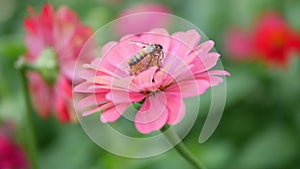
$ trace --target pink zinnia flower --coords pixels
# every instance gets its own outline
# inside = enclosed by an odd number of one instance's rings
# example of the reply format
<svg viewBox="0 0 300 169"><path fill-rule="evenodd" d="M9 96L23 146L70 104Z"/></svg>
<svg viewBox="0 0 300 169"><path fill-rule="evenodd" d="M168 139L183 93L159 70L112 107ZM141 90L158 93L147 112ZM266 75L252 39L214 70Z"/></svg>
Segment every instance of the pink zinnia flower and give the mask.
<svg viewBox="0 0 300 169"><path fill-rule="evenodd" d="M66 122L75 119L74 111L72 107L72 76L76 60L85 42L94 32L88 27L82 24L74 12L64 6L59 8L56 13L50 3L43 6L40 16L33 11L35 10L29 7L29 12L30 16L25 19L24 26L26 31L25 44L26 42L27 51L25 58L27 62L33 65L41 64L43 65L38 65L41 69L48 68L48 66L55 69L51 70L42 71L38 73L33 71L28 73L29 85L32 97L33 106L40 116L44 118L48 117L51 111L56 112L56 115L61 122Z"/></svg>
<svg viewBox="0 0 300 169"><path fill-rule="evenodd" d="M242 30L236 28L230 31L227 37L227 47L229 54L235 56L239 59L243 59L245 58L249 59L253 58L258 59L269 65L275 66L286 67L290 59L290 55L294 52L300 52L300 41L299 36L288 24L280 15L275 12L265 12L259 20L253 31L248 33Z"/></svg>
<svg viewBox="0 0 300 169"><path fill-rule="evenodd" d="M27 169L29 168L28 165L26 158L23 152L18 145L8 138L7 137L0 134L0 168L3 169Z"/></svg>
<svg viewBox="0 0 300 169"><path fill-rule="evenodd" d="M86 116L99 111L103 111L100 118L103 123L113 122L120 118L130 104L138 102L144 102L135 117L135 125L138 131L142 133L149 133L153 131L161 129L166 124L175 125L184 117L186 111L183 99L190 97L198 96L205 92L209 87L215 86L222 82L222 78L217 76L229 75L228 72L221 70L209 70L216 65L220 55L215 52L210 52L214 45L214 41L207 41L199 45L201 36L194 30L190 30L186 32L177 32L171 35L164 29L153 29L152 31L136 35L129 35L124 37L118 42L108 42L102 49L102 58L97 58L90 64L84 65L81 75L86 81L75 87L74 91L88 95L80 101L77 105L79 109L85 109L82 115ZM163 64L160 68L155 67L151 67L134 76L129 74L128 69L124 68L128 65L127 61L142 48L130 43L132 41L137 41L145 43L157 43L162 45L165 57Z"/></svg>
<svg viewBox="0 0 300 169"><path fill-rule="evenodd" d="M14 132L12 128L13 127L11 123L6 123L0 125L0 169L29 169L27 159L22 149L15 143L11 137L14 134L10 132Z"/></svg>
<svg viewBox="0 0 300 169"><path fill-rule="evenodd" d="M149 31L154 28L160 27L164 27L168 24L169 18L168 20L169 15L162 15L165 14L171 14L171 12L167 7L162 4L156 3L141 3L130 7L124 10L119 16L121 19L117 22L115 30L121 35L134 33L135 34L144 32ZM121 17L127 16L128 16L128 17L124 18ZM133 16L129 16L127 15L131 15Z"/></svg>

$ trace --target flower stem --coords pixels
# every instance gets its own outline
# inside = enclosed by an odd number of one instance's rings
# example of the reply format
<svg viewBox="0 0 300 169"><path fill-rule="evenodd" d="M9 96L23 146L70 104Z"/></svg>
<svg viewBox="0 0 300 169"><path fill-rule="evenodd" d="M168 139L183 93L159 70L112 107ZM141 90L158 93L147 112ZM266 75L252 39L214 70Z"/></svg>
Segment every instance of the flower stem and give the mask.
<svg viewBox="0 0 300 169"><path fill-rule="evenodd" d="M35 138L33 125L32 110L29 93L28 90L28 85L26 75L26 71L24 67L21 67L20 69L22 84L23 94L25 102L26 122L26 130L27 146L27 150L29 154L31 162L31 167L32 169L36 169L38 168L37 157L37 153L36 142Z"/></svg>
<svg viewBox="0 0 300 169"><path fill-rule="evenodd" d="M164 134L166 138L173 147L174 145L175 150L184 158L193 166L197 169L206 169L203 165L203 164L198 161L197 160L193 154L189 151L185 145L180 139L178 135L176 133L169 125L165 125L164 127L159 130Z"/></svg>

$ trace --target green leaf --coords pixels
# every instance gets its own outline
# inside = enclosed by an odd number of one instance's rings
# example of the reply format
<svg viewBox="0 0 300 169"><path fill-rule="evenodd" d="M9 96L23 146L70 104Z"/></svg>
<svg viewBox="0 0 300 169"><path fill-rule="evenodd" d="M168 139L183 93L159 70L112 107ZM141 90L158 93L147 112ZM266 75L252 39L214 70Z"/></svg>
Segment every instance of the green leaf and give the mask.
<svg viewBox="0 0 300 169"><path fill-rule="evenodd" d="M95 159L95 150L100 149L97 145L97 148L88 137L82 130L79 125L66 125L61 128L61 132L57 140L46 149L40 153L40 165L41 169L80 169L87 168L91 167Z"/></svg>
<svg viewBox="0 0 300 169"><path fill-rule="evenodd" d="M251 140L249 142L246 146L241 152L234 164L233 167L228 167L234 169L256 169L277 168L282 168L290 162L295 159L298 152L298 145L297 140L292 134L289 129L284 127L274 125L258 134Z"/></svg>

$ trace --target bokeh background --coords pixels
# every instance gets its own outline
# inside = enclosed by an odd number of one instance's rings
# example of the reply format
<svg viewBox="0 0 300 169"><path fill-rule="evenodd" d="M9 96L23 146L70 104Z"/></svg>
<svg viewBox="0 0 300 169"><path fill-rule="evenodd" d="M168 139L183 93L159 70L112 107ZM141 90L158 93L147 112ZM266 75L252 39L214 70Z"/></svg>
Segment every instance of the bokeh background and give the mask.
<svg viewBox="0 0 300 169"><path fill-rule="evenodd" d="M191 151L211 169L300 169L300 57L298 48L290 52L284 53L284 57L289 58L287 63L273 62L271 58L260 60L254 48L249 48L250 52L242 56L236 56L234 43L230 39L232 35L228 32L240 30L246 34L250 40L257 30L258 25L264 14L270 11L281 17L282 21L294 32L296 37L300 38L300 0L294 0L228 0L224 1L212 0L200 0L180 1L168 0L143 2L135 0L91 0L87 1L59 0L44 1L24 0L0 0L0 111L1 131L9 132L10 140L19 147L27 157L26 143L24 103L20 75L14 64L20 55L25 52L23 19L28 15L26 9L29 4L39 11L44 3L48 2L54 5L56 9L61 5L66 5L77 13L84 23L90 26L95 30L122 15L124 11L130 11L138 6L144 10L151 5L155 4L173 14L186 19L201 29L208 37L216 42L216 50L222 54L222 64L233 75L227 78L228 91L225 111L217 130L209 140L202 144L198 144L198 138L206 116L202 113L191 131L184 140ZM90 140L78 123L61 124L55 117L51 117L47 120L42 119L33 112L34 116L33 124L37 141L39 165L41 169L99 169L156 169L183 168L188 169L192 167L173 150L155 157L144 159L132 159L119 157L103 150ZM261 33L260 37L264 38L266 43L274 44L276 40L268 38ZM0 163L4 161L3 153L9 149L0 149ZM289 50L288 46L279 46L275 49L282 50ZM204 109L209 107L209 103L202 105ZM286 39L282 38L280 42L285 43ZM275 31L276 24L272 25ZM208 97L204 95L200 97Z"/></svg>

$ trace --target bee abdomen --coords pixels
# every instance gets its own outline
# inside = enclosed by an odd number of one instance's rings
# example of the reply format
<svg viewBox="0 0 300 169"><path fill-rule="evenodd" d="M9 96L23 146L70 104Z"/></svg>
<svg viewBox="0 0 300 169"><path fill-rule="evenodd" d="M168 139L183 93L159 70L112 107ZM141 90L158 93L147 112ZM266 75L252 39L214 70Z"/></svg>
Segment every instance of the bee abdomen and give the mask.
<svg viewBox="0 0 300 169"><path fill-rule="evenodd" d="M136 64L140 61L145 57L143 53L140 51L134 56L134 57L130 59L128 63L130 67L131 66L132 66Z"/></svg>

